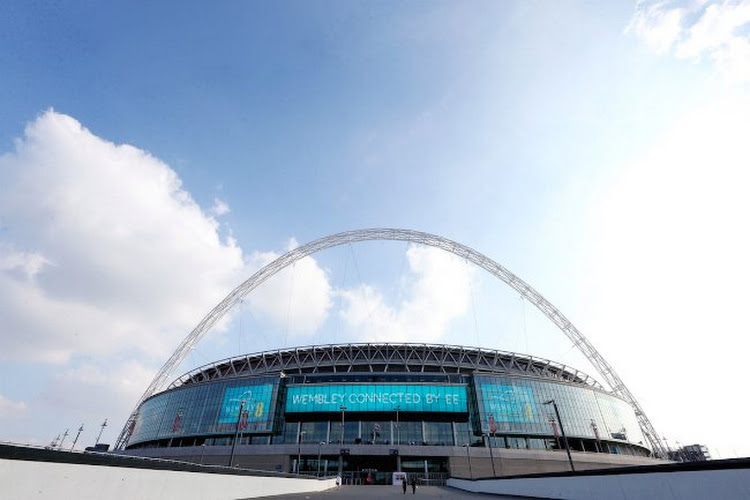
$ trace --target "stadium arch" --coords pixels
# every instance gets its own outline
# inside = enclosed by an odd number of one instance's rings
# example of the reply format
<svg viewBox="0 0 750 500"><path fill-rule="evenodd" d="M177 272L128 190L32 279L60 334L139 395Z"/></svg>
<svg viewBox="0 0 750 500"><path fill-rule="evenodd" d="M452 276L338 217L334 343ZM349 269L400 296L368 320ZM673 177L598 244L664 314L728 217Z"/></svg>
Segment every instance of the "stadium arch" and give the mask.
<svg viewBox="0 0 750 500"><path fill-rule="evenodd" d="M175 369L217 321L246 296L267 280L288 266L308 256L327 249L343 245L367 241L403 241L441 249L466 260L483 269L502 281L531 303L559 328L591 363L611 389L612 393L627 401L634 409L639 425L653 452L657 457L666 458L667 454L653 426L641 406L613 368L583 334L552 304L530 285L497 262L468 246L438 235L414 230L394 228L370 228L341 232L320 238L290 250L256 272L231 292L201 320L199 324L189 333L161 368L135 406L116 442L115 449L124 448L141 404L166 384Z"/></svg>

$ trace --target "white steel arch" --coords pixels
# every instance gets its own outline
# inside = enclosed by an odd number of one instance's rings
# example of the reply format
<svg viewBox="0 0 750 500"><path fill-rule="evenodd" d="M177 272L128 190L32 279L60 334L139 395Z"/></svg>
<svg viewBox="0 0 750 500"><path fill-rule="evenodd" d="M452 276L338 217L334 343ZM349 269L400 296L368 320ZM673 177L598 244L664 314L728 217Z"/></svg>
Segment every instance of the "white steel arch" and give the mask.
<svg viewBox="0 0 750 500"><path fill-rule="evenodd" d="M614 393L632 405L643 433L657 456L666 458L666 453L652 424L635 398L611 366L580 331L554 306L527 283L498 263L470 247L438 235L406 229L386 228L374 228L342 232L314 240L289 251L259 270L236 288L204 317L200 323L190 332L162 367L137 403L118 439L116 449L124 448L141 403L165 385L175 369L215 323L244 297L275 274L304 257L326 249L347 244L366 241L405 241L441 249L464 259L487 271L508 285L536 307L564 333L592 364Z"/></svg>

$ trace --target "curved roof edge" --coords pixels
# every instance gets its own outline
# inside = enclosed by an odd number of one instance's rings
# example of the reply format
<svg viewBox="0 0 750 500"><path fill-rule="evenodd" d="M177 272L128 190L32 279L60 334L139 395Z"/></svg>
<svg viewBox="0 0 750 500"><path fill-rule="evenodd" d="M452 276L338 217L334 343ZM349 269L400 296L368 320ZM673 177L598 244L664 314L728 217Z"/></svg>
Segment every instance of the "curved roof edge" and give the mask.
<svg viewBox="0 0 750 500"><path fill-rule="evenodd" d="M392 373L497 374L523 375L583 385L605 390L599 382L585 373L552 360L506 351L484 348L453 345L420 343L348 343L338 344L311 345L266 351L227 358L201 366L180 376L169 385L168 389L186 385L247 376L308 374L388 372Z"/></svg>

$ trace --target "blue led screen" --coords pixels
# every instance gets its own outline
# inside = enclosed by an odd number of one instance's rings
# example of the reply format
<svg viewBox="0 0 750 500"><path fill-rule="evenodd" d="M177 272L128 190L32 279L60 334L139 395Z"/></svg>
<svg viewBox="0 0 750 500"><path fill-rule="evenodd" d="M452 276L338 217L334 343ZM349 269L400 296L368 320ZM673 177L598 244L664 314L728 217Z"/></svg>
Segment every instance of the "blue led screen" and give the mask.
<svg viewBox="0 0 750 500"><path fill-rule="evenodd" d="M287 391L286 402L286 412L339 412L341 406L345 406L347 411L373 412L384 411L394 411L398 407L399 411L418 412L451 412L455 413L468 411L466 386L445 384L427 384L423 385L411 384L344 384L340 385L314 385L290 386Z"/></svg>
<svg viewBox="0 0 750 500"><path fill-rule="evenodd" d="M270 384L259 385L232 387L225 388L224 396L218 418L218 424L234 423L238 421L239 417L240 406L242 405L244 415L241 422L255 422L266 420L271 406L271 400L273 393L274 385Z"/></svg>

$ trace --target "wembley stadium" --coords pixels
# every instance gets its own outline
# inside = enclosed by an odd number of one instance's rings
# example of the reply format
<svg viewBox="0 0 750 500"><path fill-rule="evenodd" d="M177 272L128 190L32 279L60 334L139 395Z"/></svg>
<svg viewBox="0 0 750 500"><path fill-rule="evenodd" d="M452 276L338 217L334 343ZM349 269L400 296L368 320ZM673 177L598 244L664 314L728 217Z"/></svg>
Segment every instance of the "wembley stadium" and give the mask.
<svg viewBox="0 0 750 500"><path fill-rule="evenodd" d="M667 457L657 434L638 402L609 364L565 316L531 286L493 260L463 244L427 233L389 228L357 230L331 235L292 249L252 275L204 317L164 365L133 410L115 446L118 453L182 460L197 463L316 475L340 475L345 482L390 483L393 473L410 473L437 483L450 476L474 478L652 464ZM173 379L173 371L218 320L269 277L311 254L335 246L373 240L406 241L445 250L491 273L531 303L565 334L590 362L606 386L585 373L556 362L529 355L484 348L434 344L388 343L359 343L303 346L235 356L200 367Z"/></svg>
<svg viewBox="0 0 750 500"><path fill-rule="evenodd" d="M650 454L631 405L608 392L590 376L552 361L508 352L459 346L402 344L351 344L304 347L251 354L217 362L182 375L166 390L142 402L126 447L127 453L249 468L318 474L340 474L347 479L383 482L394 470L439 476L484 476L567 470L569 466L560 430L561 422L576 466L581 469L646 463ZM553 399L559 410L559 422L550 403Z"/></svg>

